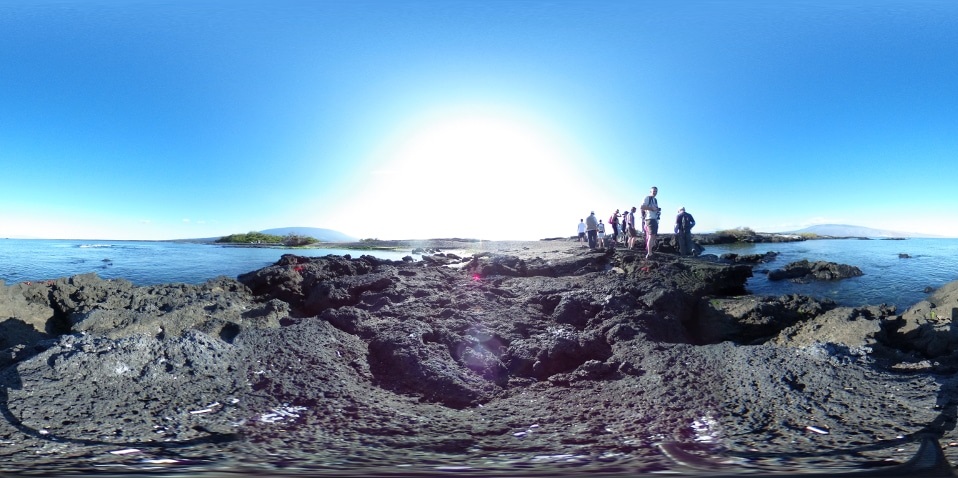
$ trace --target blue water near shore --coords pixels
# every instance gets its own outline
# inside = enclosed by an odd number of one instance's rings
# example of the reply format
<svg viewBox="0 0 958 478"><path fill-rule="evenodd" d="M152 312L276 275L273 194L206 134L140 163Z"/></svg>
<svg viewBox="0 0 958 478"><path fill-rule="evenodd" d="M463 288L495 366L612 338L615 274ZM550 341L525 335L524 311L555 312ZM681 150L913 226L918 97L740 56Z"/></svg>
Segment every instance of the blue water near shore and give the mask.
<svg viewBox="0 0 958 478"><path fill-rule="evenodd" d="M0 279L9 284L27 281L40 281L93 272L106 279L123 278L137 285L152 285L166 283L199 284L219 276L234 278L241 274L259 269L275 263L283 254L292 253L303 256L350 255L355 258L365 254L398 261L410 252L331 249L318 248L300 249L248 247L235 247L210 244L173 242L67 240L34 240L0 239Z"/></svg>
<svg viewBox="0 0 958 478"><path fill-rule="evenodd" d="M901 311L927 297L926 288L937 288L958 278L958 239L922 239L900 240L867 240L851 239L817 240L788 243L742 244L707 246L705 254L737 253L742 254L761 254L774 250L780 254L775 261L756 266L747 287L750 294L777 295L796 293L834 300L842 305L852 306L885 304L894 305ZM218 276L234 277L273 264L285 253L307 256L344 255L358 257L364 254L397 261L411 251L366 251L335 249L300 249L229 247L220 245L176 242L0 239L0 279L9 284L26 281L39 281L93 272L104 278L123 278L137 285L172 283L199 284ZM829 261L857 266L864 272L864 276L836 281L797 284L787 281L767 281L766 272L802 259ZM910 258L900 258L898 254L908 254Z"/></svg>
<svg viewBox="0 0 958 478"><path fill-rule="evenodd" d="M840 239L816 240L788 243L742 244L707 246L704 254L721 254L727 252L742 254L763 254L770 251L779 252L778 257L772 262L756 266L752 277L747 284L748 292L762 295L801 294L821 298L829 298L842 305L853 306L887 304L896 306L901 312L927 297L926 288L936 289L947 283L958 279L958 239L913 238L904 240L862 239ZM862 270L863 276L835 281L818 281L802 284L785 281L768 281L766 272L803 259L828 261L855 266ZM907 254L909 258L901 258L899 254Z"/></svg>

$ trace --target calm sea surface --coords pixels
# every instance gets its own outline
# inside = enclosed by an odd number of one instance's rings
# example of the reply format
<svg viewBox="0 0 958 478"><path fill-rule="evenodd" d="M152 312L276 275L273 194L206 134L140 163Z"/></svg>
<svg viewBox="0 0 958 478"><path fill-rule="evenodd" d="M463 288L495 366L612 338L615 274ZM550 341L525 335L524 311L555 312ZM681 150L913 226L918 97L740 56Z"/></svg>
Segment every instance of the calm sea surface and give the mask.
<svg viewBox="0 0 958 478"><path fill-rule="evenodd" d="M839 239L770 244L739 244L706 247L706 254L719 254L730 252L744 254L780 252L775 262L755 266L755 275L748 283L749 293L776 295L795 293L828 298L848 306L888 304L903 310L926 297L925 288L937 288L958 278L958 239L861 240L857 239ZM93 272L104 278L124 278L139 286L169 283L199 284L218 276L234 277L272 264L286 253L308 256L324 256L330 254L359 256L365 254L398 261L410 251L365 251L334 249L297 249L229 247L207 244L168 242L121 241L37 240L0 239L0 279L9 284L25 281L37 281ZM796 284L788 281L768 282L765 272L801 259L830 261L857 266L864 272L863 276L839 281ZM907 254L910 258L900 258L898 254Z"/></svg>
<svg viewBox="0 0 958 478"><path fill-rule="evenodd" d="M816 240L788 243L764 244L737 244L706 247L705 254L721 254L727 252L742 254L764 253L770 251L780 252L775 261L756 266L747 286L750 293L766 295L777 295L795 293L834 300L842 305L852 306L885 304L898 306L900 312L928 296L924 291L927 287L936 288L958 279L958 239L915 239L902 240L872 240L850 239ZM835 281L798 284L787 281L768 281L766 272L803 259L828 261L856 266L862 270L863 276ZM899 254L907 254L909 258L900 258Z"/></svg>
<svg viewBox="0 0 958 478"><path fill-rule="evenodd" d="M9 284L18 282L46 280L93 272L104 278L123 278L137 285L152 285L166 283L199 284L219 276L235 277L241 274L259 269L274 263L284 254L291 253L303 256L350 255L354 257L369 255L387 259L399 260L410 252L327 249L302 249L231 247L218 245L174 242L0 239L0 279Z"/></svg>

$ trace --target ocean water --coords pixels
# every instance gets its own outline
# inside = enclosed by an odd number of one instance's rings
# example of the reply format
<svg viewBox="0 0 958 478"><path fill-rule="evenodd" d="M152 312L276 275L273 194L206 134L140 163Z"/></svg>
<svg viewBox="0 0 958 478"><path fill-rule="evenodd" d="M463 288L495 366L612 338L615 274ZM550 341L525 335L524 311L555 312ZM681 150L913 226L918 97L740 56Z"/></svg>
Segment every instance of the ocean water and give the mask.
<svg viewBox="0 0 958 478"><path fill-rule="evenodd" d="M706 246L705 254L737 253L742 254L761 254L774 250L780 254L775 261L756 266L747 286L749 292L763 295L800 294L832 299L842 305L852 306L885 304L894 305L901 311L927 297L926 288L937 288L958 278L958 239L867 240L851 239L817 240L789 243L743 244ZM273 264L285 253L307 256L348 255L355 257L365 254L398 261L410 251L366 251L335 249L294 249L233 247L209 244L135 241L33 240L0 239L0 279L9 284L25 281L39 281L93 272L104 278L124 278L137 285L172 283L199 284L218 276L234 277ZM799 284L788 281L767 281L766 272L800 259L829 261L857 266L864 272L864 276L836 281ZM900 258L898 254L907 254L910 258Z"/></svg>
<svg viewBox="0 0 958 478"><path fill-rule="evenodd" d="M886 304L896 306L901 312L927 297L926 288L936 289L949 282L958 280L958 239L913 238L903 240L863 239L838 239L816 240L788 243L741 244L706 246L704 254L721 254L727 252L742 254L761 254L771 251L780 253L774 261L756 266L747 286L748 292L763 295L776 295L796 293L821 298L829 298L842 305L853 306ZM828 261L856 266L862 270L863 276L835 281L819 281L803 284L787 281L768 281L766 271L783 268L786 264L804 259ZM899 254L907 254L909 258L902 258Z"/></svg>
<svg viewBox="0 0 958 478"><path fill-rule="evenodd" d="M27 281L40 281L93 272L106 279L123 278L137 285L152 285L166 283L199 284L219 276L236 277L241 274L259 269L274 263L284 254L291 253L303 256L350 255L354 257L370 255L386 259L399 260L410 252L328 249L318 248L302 249L239 247L208 244L174 242L0 239L0 279L9 284Z"/></svg>

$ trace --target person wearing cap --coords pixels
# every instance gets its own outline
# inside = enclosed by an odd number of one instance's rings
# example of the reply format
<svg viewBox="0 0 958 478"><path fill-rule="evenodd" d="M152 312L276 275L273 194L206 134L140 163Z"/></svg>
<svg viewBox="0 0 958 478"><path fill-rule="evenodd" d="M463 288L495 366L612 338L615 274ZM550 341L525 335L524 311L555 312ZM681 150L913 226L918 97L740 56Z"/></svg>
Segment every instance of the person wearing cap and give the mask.
<svg viewBox="0 0 958 478"><path fill-rule="evenodd" d="M586 219L586 230L588 239L589 249L595 249L597 244L597 237L598 221L593 210Z"/></svg>
<svg viewBox="0 0 958 478"><path fill-rule="evenodd" d="M693 244L691 234L691 229L695 226L695 221L692 215L686 212L685 207L679 207L674 230L679 249L680 255L685 256L693 255Z"/></svg>

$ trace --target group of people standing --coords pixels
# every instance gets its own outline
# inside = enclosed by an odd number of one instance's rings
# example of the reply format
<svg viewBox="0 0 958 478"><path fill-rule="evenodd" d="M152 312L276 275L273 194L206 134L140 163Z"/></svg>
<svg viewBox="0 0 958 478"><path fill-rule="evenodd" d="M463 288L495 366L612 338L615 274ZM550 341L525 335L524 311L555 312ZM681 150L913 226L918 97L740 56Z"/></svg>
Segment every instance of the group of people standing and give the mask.
<svg viewBox="0 0 958 478"><path fill-rule="evenodd" d="M639 209L634 206L628 209L622 214L618 208L607 221L612 226L611 244L617 244L621 235L624 244L630 249L634 249L639 236L636 226L636 212L640 211L640 225L644 233L645 239L646 258L650 257L655 246L658 233L661 210L657 201L658 188L653 186ZM596 220L594 211L584 220L580 220L578 228L578 241L588 241L590 249L604 249L606 241L605 226L600 219ZM679 249L681 255L692 255L694 248L691 237L691 230L695 223L694 218L681 207L678 212L674 229Z"/></svg>

